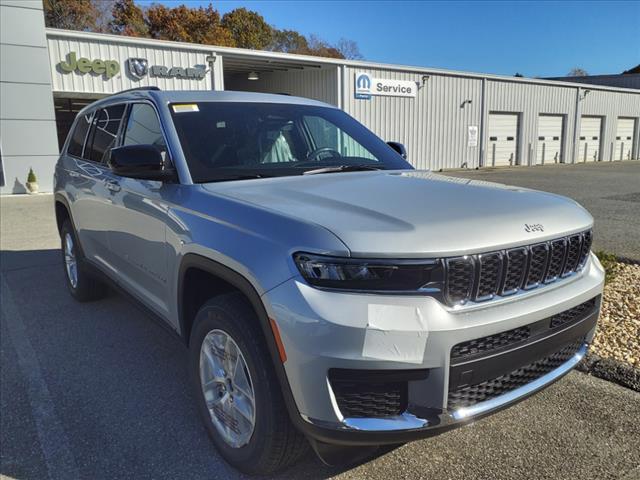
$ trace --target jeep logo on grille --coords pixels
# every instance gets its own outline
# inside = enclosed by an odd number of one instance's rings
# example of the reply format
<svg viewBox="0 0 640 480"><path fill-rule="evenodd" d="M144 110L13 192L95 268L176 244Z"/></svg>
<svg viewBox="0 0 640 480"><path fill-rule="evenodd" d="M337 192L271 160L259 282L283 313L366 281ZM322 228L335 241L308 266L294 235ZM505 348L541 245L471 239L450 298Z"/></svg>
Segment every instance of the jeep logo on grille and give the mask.
<svg viewBox="0 0 640 480"><path fill-rule="evenodd" d="M542 224L526 224L525 223L524 228L526 232L538 232L536 231L543 232L544 228Z"/></svg>

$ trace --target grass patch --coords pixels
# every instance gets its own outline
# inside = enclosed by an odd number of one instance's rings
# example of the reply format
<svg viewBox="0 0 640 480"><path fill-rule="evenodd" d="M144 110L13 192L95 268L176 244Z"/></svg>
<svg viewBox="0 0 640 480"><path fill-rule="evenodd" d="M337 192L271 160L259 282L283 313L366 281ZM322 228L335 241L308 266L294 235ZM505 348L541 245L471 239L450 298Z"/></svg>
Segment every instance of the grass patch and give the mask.
<svg viewBox="0 0 640 480"><path fill-rule="evenodd" d="M616 266L619 261L615 254L614 254L601 250L594 252L598 258L602 265L605 270L605 280L608 282L612 280L615 276L616 270Z"/></svg>

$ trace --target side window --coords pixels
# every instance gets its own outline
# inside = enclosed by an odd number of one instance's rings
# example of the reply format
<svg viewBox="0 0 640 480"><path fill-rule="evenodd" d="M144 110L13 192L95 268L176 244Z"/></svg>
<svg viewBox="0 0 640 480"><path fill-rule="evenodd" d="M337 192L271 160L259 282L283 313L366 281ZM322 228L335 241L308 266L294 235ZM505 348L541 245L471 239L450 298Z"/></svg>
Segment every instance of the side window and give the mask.
<svg viewBox="0 0 640 480"><path fill-rule="evenodd" d="M167 150L159 120L154 109L150 104L133 104L130 111L124 136L123 145L132 145L147 144L156 146L163 154L163 158Z"/></svg>
<svg viewBox="0 0 640 480"><path fill-rule="evenodd" d="M89 160L102 163L107 162L112 148L116 146L116 142L119 128L124 113L125 105L116 105L99 110L94 117L92 129L90 136L90 141L88 141L84 157Z"/></svg>
<svg viewBox="0 0 640 480"><path fill-rule="evenodd" d="M79 116L71 136L67 150L68 154L78 157L82 157L83 148L86 136L90 126L91 125L92 113Z"/></svg>

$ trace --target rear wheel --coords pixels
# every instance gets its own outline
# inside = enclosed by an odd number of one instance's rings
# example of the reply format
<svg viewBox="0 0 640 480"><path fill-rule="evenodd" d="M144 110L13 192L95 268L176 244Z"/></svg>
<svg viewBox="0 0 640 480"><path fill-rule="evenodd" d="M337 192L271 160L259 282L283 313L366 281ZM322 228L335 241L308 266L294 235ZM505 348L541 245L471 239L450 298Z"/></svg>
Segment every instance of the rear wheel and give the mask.
<svg viewBox="0 0 640 480"><path fill-rule="evenodd" d="M291 465L309 448L306 440L291 424L265 342L253 309L239 293L214 297L200 309L196 317L190 340L189 365L190 376L198 408L211 439L225 460L239 470L251 474L268 474Z"/></svg>
<svg viewBox="0 0 640 480"><path fill-rule="evenodd" d="M81 302L93 301L104 297L107 291L106 286L92 275L88 270L71 221L68 218L63 224L60 231L62 246L62 256L66 277L66 284L72 296L77 300Z"/></svg>

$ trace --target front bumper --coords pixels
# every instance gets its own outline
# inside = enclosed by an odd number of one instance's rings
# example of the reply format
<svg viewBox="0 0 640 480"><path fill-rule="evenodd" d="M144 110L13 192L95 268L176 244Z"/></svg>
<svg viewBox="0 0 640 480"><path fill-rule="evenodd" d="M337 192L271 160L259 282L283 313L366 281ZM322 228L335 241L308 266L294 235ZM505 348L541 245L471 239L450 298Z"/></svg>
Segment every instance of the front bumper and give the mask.
<svg viewBox="0 0 640 480"><path fill-rule="evenodd" d="M463 407L451 409L448 402L451 373L456 371L451 359L452 348L460 343L530 325L570 309L602 294L605 273L593 255L584 270L573 278L512 297L462 308L448 308L431 297L372 295L322 291L308 286L299 278L290 280L265 294L265 302L269 315L276 320L287 356L285 370L301 422L297 422L308 435L322 442L349 445L360 445L404 442L433 434L508 406L540 390L570 371L584 356L595 331L598 308L571 328L559 330L528 347L532 355L544 355L545 345L559 342L561 332L566 337L572 335L581 343L566 361L538 378L498 396ZM426 378L408 382L408 409L401 414L383 417L350 417L342 414L329 378L330 369L403 371L414 370L428 371Z"/></svg>

